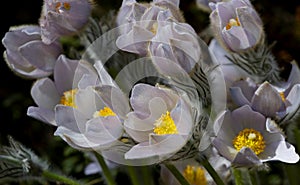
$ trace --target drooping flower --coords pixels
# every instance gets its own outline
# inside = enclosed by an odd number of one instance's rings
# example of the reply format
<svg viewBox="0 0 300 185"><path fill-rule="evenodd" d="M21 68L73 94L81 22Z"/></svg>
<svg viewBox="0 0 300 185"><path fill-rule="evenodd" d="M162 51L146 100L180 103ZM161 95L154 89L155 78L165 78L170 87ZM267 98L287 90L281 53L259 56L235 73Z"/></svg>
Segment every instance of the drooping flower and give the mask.
<svg viewBox="0 0 300 185"><path fill-rule="evenodd" d="M124 122L124 126L127 133L138 143L129 150L125 155L125 159L140 159L155 158L159 161L170 157L178 151L185 145L189 138L193 124L191 109L182 97L181 97L170 89L156 86L157 87L145 84L136 84L133 88L130 100L131 105L134 111L129 113L127 116L128 117Z"/></svg>
<svg viewBox="0 0 300 185"><path fill-rule="evenodd" d="M221 155L230 161L234 166L253 166L260 165L264 162L276 160L288 163L296 163L299 159L298 153L296 155L295 149L292 145L285 141L285 138L279 130L275 129L270 129L273 123L269 118L267 119L259 113L254 111L247 105L246 105L231 112L229 111L225 111L217 118L214 127L217 136L213 139L212 143Z"/></svg>
<svg viewBox="0 0 300 185"><path fill-rule="evenodd" d="M53 71L55 63L58 57L62 52L62 48L59 42L53 42L52 44L48 45L42 42L41 37L41 31L40 27L33 25L26 25L22 26L16 27L11 27L2 40L2 42L6 50L4 53L4 57L8 65L12 71L21 76L27 78L31 78L35 79L45 77L51 75Z"/></svg>
<svg viewBox="0 0 300 185"><path fill-rule="evenodd" d="M211 25L215 36L222 46L226 49L233 52L237 52L252 48L261 43L264 39L263 24L259 16L254 8L251 3L247 0L232 0L230 1L222 2L218 2L215 4L211 4L212 12L210 15Z"/></svg>
<svg viewBox="0 0 300 185"><path fill-rule="evenodd" d="M42 39L46 44L50 44L61 36L73 34L77 32L85 26L91 13L91 3L87 0L45 0L44 3L42 13L39 21L41 29Z"/></svg>

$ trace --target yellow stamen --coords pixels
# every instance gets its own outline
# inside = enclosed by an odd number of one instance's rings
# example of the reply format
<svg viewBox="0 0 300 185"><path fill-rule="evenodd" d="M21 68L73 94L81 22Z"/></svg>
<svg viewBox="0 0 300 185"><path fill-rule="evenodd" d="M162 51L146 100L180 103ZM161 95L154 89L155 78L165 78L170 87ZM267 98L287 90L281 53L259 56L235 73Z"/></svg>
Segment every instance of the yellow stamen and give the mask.
<svg viewBox="0 0 300 185"><path fill-rule="evenodd" d="M67 91L63 93L63 95L60 100L60 104L67 106L73 107L76 108L75 99L75 94L77 93L77 89L73 89L68 91Z"/></svg>
<svg viewBox="0 0 300 185"><path fill-rule="evenodd" d="M257 155L264 151L265 147L266 147L264 139L261 133L253 129L249 129L247 128L243 130L239 132L239 133L233 140L233 145L235 149L239 151L240 150L244 147L248 147L249 148Z"/></svg>
<svg viewBox="0 0 300 185"><path fill-rule="evenodd" d="M152 26L150 30L154 35L156 35L158 27L158 23L156 21Z"/></svg>
<svg viewBox="0 0 300 185"><path fill-rule="evenodd" d="M67 2L63 3L63 7L67 10L70 10L71 8L71 7L70 3L65 3Z"/></svg>
<svg viewBox="0 0 300 185"><path fill-rule="evenodd" d="M59 12L59 8L61 7L61 3L59 2L58 1L55 5L55 8L56 12Z"/></svg>
<svg viewBox="0 0 300 185"><path fill-rule="evenodd" d="M103 117L112 116L116 116L116 115L110 108L105 106L104 108L100 110L95 112L93 116L94 118L96 117L100 117L98 116Z"/></svg>
<svg viewBox="0 0 300 185"><path fill-rule="evenodd" d="M284 92L279 92L279 94L283 102L287 101L286 100Z"/></svg>
<svg viewBox="0 0 300 185"><path fill-rule="evenodd" d="M234 19L230 19L227 25L226 26L226 30L228 30L233 26L240 26L240 23L237 17Z"/></svg>
<svg viewBox="0 0 300 185"><path fill-rule="evenodd" d="M162 114L160 118L154 123L155 127L154 129L154 133L159 135L172 134L178 134L177 128L174 122L174 121L170 115L169 111L167 111L166 114Z"/></svg>
<svg viewBox="0 0 300 185"><path fill-rule="evenodd" d="M205 172L202 167L198 167L187 165L187 166L183 172L183 175L188 182L192 185L207 185L207 181L205 176Z"/></svg>

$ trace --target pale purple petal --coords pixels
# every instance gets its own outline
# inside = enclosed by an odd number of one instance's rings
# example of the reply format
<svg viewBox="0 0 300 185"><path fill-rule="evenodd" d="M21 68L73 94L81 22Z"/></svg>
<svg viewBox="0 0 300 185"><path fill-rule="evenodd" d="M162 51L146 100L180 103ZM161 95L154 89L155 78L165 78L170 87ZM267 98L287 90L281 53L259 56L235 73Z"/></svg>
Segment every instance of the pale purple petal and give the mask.
<svg viewBox="0 0 300 185"><path fill-rule="evenodd" d="M56 87L59 93L59 94L63 94L66 91L71 90L78 87L74 87L73 84L76 85L78 84L74 84L74 77L75 71L78 65L79 61L77 60L73 60L69 59L64 55L60 55L60 56L57 60L54 71L54 79Z"/></svg>
<svg viewBox="0 0 300 185"><path fill-rule="evenodd" d="M259 86L259 87L252 98L251 102L251 106L253 109L254 110L259 112L263 114L268 117L275 117L277 112L280 110L281 106L283 106L283 102L281 97L277 91L277 90L272 87L268 82L266 82Z"/></svg>
<svg viewBox="0 0 300 185"><path fill-rule="evenodd" d="M31 89L31 95L34 101L39 107L51 110L54 110L55 105L59 103L60 99L60 96L56 89L54 82L52 81L48 78L42 78L44 79L37 80L33 85Z"/></svg>
<svg viewBox="0 0 300 185"><path fill-rule="evenodd" d="M55 119L55 115L54 110L52 110L40 107L36 107L30 106L27 111L27 115L36 119L45 123L52 124L50 125L57 126Z"/></svg>

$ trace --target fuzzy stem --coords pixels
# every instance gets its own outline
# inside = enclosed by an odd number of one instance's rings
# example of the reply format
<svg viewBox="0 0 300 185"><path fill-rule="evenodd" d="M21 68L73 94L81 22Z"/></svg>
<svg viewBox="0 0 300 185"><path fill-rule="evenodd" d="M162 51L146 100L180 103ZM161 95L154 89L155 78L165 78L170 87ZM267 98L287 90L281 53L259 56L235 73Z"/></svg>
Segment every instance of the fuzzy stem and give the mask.
<svg viewBox="0 0 300 185"><path fill-rule="evenodd" d="M95 157L96 155L97 160L101 167L103 172L103 174L105 178L108 185L116 185L116 184L111 173L110 172L110 171L103 157L99 154L95 152Z"/></svg>
<svg viewBox="0 0 300 185"><path fill-rule="evenodd" d="M169 163L166 163L165 165L168 169L176 178L180 183L182 185L190 185L189 183L184 177L173 164Z"/></svg>
<svg viewBox="0 0 300 185"><path fill-rule="evenodd" d="M59 182L63 184L70 185L81 185L83 184L79 182L75 180L74 180L62 175L46 170L45 170L42 172L42 176L47 179L52 181Z"/></svg>

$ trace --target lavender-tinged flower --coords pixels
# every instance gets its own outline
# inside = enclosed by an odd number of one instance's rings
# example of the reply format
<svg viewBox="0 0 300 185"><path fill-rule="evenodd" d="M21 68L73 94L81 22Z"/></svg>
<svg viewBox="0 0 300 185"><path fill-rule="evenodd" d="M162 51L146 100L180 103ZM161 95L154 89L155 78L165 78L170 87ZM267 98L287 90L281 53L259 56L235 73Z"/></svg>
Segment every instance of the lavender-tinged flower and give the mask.
<svg viewBox="0 0 300 185"><path fill-rule="evenodd" d="M231 112L229 111L224 111L217 119L214 126L216 135L212 142L220 154L237 166L251 166L260 165L264 162L276 160L288 163L296 163L299 159L299 157L292 145L285 141L285 138L279 130L274 129L270 129L273 122L269 119L267 119L259 113L254 111L247 105L246 105Z"/></svg>
<svg viewBox="0 0 300 185"><path fill-rule="evenodd" d="M61 100L61 103L55 106L55 118L58 128L54 134L61 137L64 140L72 147L82 150L88 150L95 149L100 151L118 142L118 140L123 134L123 120L130 109L128 99L116 85L108 74L99 60L93 66L88 63L78 67L74 76L74 81L73 86L78 87L78 88L72 90L73 94L66 96L65 93Z"/></svg>
<svg viewBox="0 0 300 185"><path fill-rule="evenodd" d="M100 150L108 148L118 141L118 139L122 136L123 132L122 120L130 110L128 100L118 88L110 86L103 86L96 90L91 85L85 89L79 89L74 96L75 106L57 105L55 108L56 120L58 127L54 135L59 136L74 148L82 150L89 150L93 149ZM117 100L113 102L112 98L116 98Z"/></svg>
<svg viewBox="0 0 300 185"><path fill-rule="evenodd" d="M296 84L289 88L285 89L274 86L267 82L265 82L259 85L255 83L248 78L248 79L235 82L230 89L231 97L238 106L249 105L254 110L261 113L265 116L270 117L274 119L283 117L288 114L293 114L300 105L300 101L297 96L300 92L300 84Z"/></svg>
<svg viewBox="0 0 300 185"><path fill-rule="evenodd" d="M13 70L16 74L26 78L32 78L32 79L44 77L51 75L53 71L55 63L58 57L62 52L62 46L57 42L53 42L52 44L48 45L42 42L41 37L41 31L40 27L32 25L23 26L15 27L11 27L2 40L3 45L6 49L4 56L8 66Z"/></svg>
<svg viewBox="0 0 300 185"><path fill-rule="evenodd" d="M54 109L57 104L62 104L71 106L74 105L73 98L74 94L77 90L80 78L77 80L74 78L75 72L79 62L78 60L71 60L67 58L62 54L58 59L55 66L54 73L54 82L49 78L43 78L36 81L33 86L31 90L31 94L34 101L38 107L32 106L28 108L27 114L32 117L44 122L54 125L56 125L55 117L55 113ZM84 71L83 69L78 71Z"/></svg>
<svg viewBox="0 0 300 185"><path fill-rule="evenodd" d="M264 38L263 24L259 16L252 5L248 0L233 0L226 2L220 2L215 4L211 4L212 12L210 16L211 23L215 36L221 44L226 49L234 52L238 52L250 48L254 47L262 42Z"/></svg>
<svg viewBox="0 0 300 185"><path fill-rule="evenodd" d="M132 107L134 111L129 113L127 116L128 117L124 122L124 126L127 133L138 143L129 150L125 155L125 159L143 159L157 157L157 160L164 160L177 152L185 145L189 138L189 136L193 127L193 121L191 109L182 97L181 97L170 89L159 87L155 87L144 84L139 84L133 87L132 94L130 101Z"/></svg>
<svg viewBox="0 0 300 185"><path fill-rule="evenodd" d="M87 0L45 0L40 20L42 39L46 44L50 44L61 36L73 34L77 32L85 26L91 13L91 3Z"/></svg>
<svg viewBox="0 0 300 185"><path fill-rule="evenodd" d="M198 38L196 33L193 28L189 25L185 23L179 23L171 20L169 21L157 21L157 30L155 36L151 40L149 47L149 52L150 56L159 57L166 58L180 65L186 72L190 72L193 68L200 58L200 47L198 43ZM165 15L166 12L160 12L157 19L162 20L167 19L168 15ZM165 16L166 18L160 18Z"/></svg>
<svg viewBox="0 0 300 185"><path fill-rule="evenodd" d="M180 13L178 5L178 1L173 1L157 0L150 4L140 4L133 0L124 0L122 6L119 11L117 19L117 22L119 26L120 35L116 41L116 45L121 49L130 52L136 53L141 55L146 56L148 52L147 49L149 41L154 37L157 31L157 21L166 21L171 17L179 22L183 22L183 19ZM162 11L167 16L162 17L158 20L159 15Z"/></svg>

